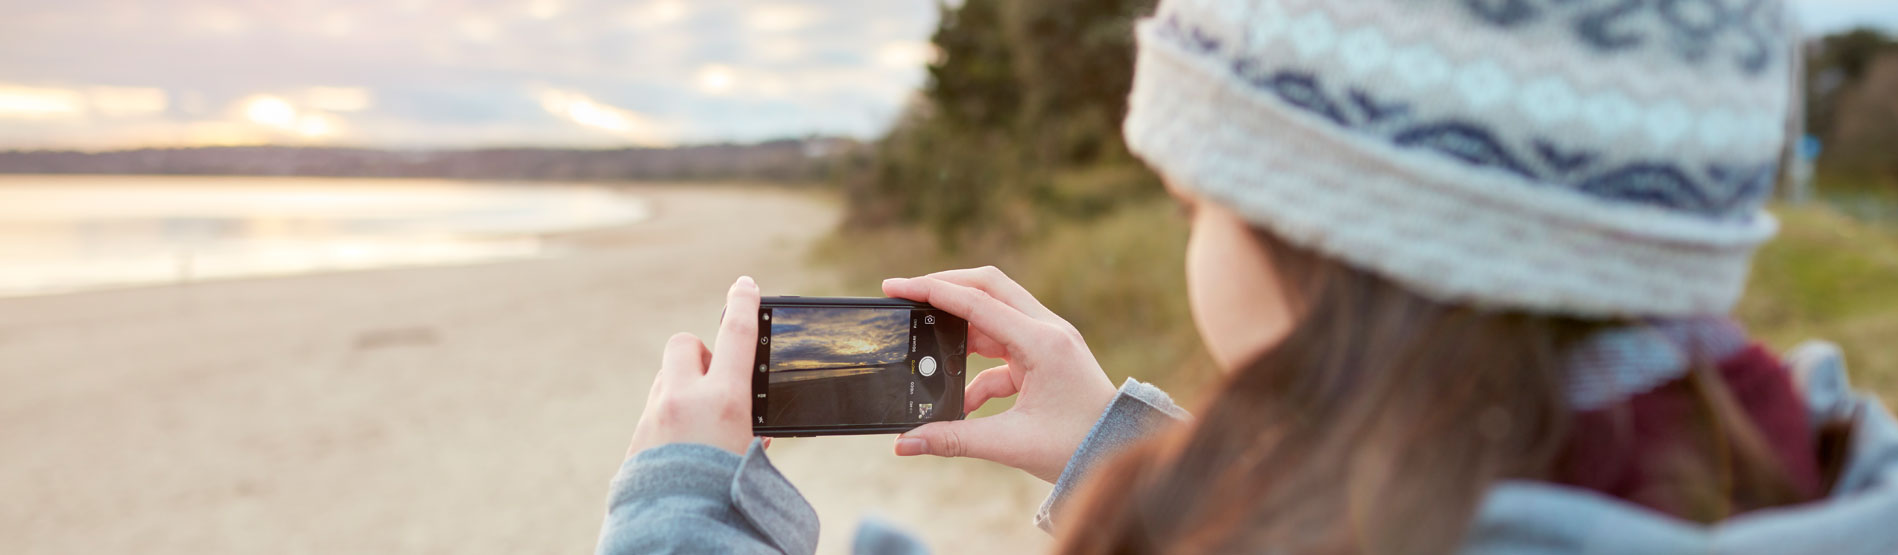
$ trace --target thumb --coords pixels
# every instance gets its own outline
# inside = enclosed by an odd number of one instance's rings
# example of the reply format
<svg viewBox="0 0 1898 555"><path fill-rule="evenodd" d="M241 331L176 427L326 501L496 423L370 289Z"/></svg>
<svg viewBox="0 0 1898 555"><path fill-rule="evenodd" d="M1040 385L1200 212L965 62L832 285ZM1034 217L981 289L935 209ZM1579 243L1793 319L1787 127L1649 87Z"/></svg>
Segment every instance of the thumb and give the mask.
<svg viewBox="0 0 1898 555"><path fill-rule="evenodd" d="M994 461L1008 449L1003 435L1008 428L1004 421L1009 414L1004 414L968 420L936 422L923 425L899 436L895 444L895 453L900 456L931 455L946 457L969 457Z"/></svg>

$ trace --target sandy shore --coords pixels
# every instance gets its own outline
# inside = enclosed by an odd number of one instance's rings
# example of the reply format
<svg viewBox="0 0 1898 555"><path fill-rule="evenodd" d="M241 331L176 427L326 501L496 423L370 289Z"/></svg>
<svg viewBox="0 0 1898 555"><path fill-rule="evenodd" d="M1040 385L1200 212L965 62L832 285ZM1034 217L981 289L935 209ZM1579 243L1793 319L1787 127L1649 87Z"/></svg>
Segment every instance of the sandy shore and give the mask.
<svg viewBox="0 0 1898 555"><path fill-rule="evenodd" d="M0 301L0 509L0 543L8 553L385 553L590 553L598 530L607 480L619 464L667 334L684 329L710 339L725 286L740 273L756 276L768 294L823 293L838 287L833 278L805 264L805 250L837 221L834 201L775 189L652 187L631 190L652 200L657 215L647 224L575 236L582 253L545 260L203 283ZM817 506L825 523L822 552L841 553L861 516L877 516L922 533L939 552L1021 552L1049 543L1028 519L1047 486L1031 477L977 461L893 458L887 436L780 441L772 456Z"/></svg>

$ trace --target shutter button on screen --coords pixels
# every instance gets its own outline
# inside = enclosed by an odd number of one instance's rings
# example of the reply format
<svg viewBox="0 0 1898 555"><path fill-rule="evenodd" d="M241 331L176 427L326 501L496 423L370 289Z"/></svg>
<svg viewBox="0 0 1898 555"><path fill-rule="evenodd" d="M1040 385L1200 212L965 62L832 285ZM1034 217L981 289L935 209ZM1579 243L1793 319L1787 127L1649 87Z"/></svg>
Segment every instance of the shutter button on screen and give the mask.
<svg viewBox="0 0 1898 555"><path fill-rule="evenodd" d="M921 376L926 377L931 377L936 373L937 367L937 361L931 356L924 356L918 363L918 371Z"/></svg>

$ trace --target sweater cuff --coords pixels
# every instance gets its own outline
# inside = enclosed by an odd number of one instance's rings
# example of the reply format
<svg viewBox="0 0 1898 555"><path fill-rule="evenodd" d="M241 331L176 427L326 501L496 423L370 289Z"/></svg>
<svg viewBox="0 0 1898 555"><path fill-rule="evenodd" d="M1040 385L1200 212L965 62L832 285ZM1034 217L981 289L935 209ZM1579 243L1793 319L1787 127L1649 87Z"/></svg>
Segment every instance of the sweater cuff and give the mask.
<svg viewBox="0 0 1898 555"><path fill-rule="evenodd" d="M717 520L742 521L749 524L767 541L783 553L813 553L816 548L819 527L817 514L800 493L767 459L761 440L754 440L744 456L704 444L674 443L648 449L623 462L609 488L609 515L617 508L649 505L662 498L685 498L701 500L704 506L727 508L724 515L709 515Z"/></svg>
<svg viewBox="0 0 1898 555"><path fill-rule="evenodd" d="M1128 378L1072 456L1056 482L1053 490L1041 506L1034 519L1036 525L1051 534L1067 499L1077 491L1095 465L1110 459L1124 449L1174 423L1190 420L1191 415L1175 404L1165 392L1151 385Z"/></svg>
<svg viewBox="0 0 1898 555"><path fill-rule="evenodd" d="M766 455L762 438L753 440L730 485L730 496L740 513L754 526L760 530L785 554L815 553L817 547L819 528L818 515L801 493L770 462Z"/></svg>
<svg viewBox="0 0 1898 555"><path fill-rule="evenodd" d="M674 443L644 450L624 461L609 486L608 509L640 500L677 496L719 500L724 500L742 460L738 455L709 445L686 443Z"/></svg>

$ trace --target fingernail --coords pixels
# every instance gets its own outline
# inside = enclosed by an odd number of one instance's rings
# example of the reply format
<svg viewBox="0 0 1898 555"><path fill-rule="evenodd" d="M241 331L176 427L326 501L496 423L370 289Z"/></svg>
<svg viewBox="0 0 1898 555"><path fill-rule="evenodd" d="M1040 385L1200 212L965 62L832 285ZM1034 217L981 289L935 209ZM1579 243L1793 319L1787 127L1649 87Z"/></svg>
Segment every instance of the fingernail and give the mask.
<svg viewBox="0 0 1898 555"><path fill-rule="evenodd" d="M754 289L758 288L755 282L750 276L742 276L736 280L735 285L743 286L749 288Z"/></svg>
<svg viewBox="0 0 1898 555"><path fill-rule="evenodd" d="M882 281L883 285L890 285L900 283L904 281L904 278L889 278Z"/></svg>
<svg viewBox="0 0 1898 555"><path fill-rule="evenodd" d="M912 438L904 437L897 440L895 446L896 454L900 456L910 456L927 454L927 442L920 438Z"/></svg>

